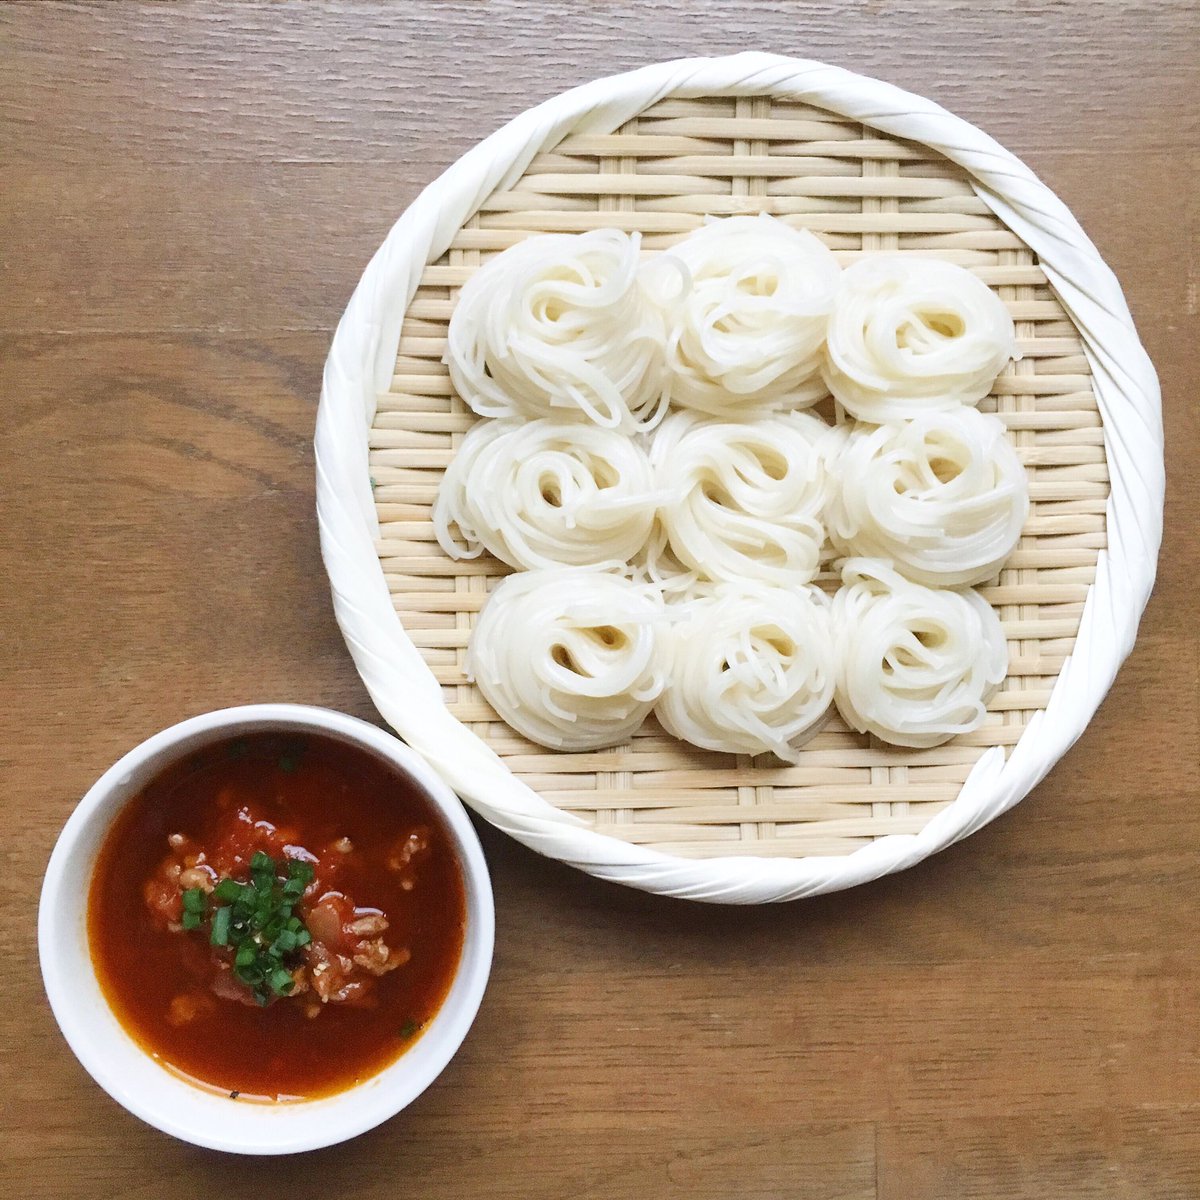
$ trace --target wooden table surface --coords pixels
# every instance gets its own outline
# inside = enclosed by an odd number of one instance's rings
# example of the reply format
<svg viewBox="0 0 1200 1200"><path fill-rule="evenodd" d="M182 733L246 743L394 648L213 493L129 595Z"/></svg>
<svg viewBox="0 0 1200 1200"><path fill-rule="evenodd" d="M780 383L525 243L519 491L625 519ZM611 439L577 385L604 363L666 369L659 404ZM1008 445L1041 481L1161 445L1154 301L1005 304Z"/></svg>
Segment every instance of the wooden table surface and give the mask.
<svg viewBox="0 0 1200 1200"><path fill-rule="evenodd" d="M1200 621L1200 417L1200 8L1193 1L696 3L597 4L498 0L485 3L140 6L12 3L0 7L0 371L3 401L0 627L4 641L0 776L9 828L0 900L5 999L0 1008L0 1185L16 1197L342 1196L889 1200L1200 1197L1200 888ZM1159 580L1136 649L1086 736L1022 806L969 841L898 877L820 900L744 912L664 901L593 881L481 829L499 908L495 970L478 1022L449 1070L404 1114L351 1144L291 1160L245 1161L175 1143L124 1113L79 1068L54 1026L37 973L34 906L49 849L77 798L116 757L153 731L193 713L247 701L296 700L374 716L333 621L316 538L311 437L324 351L363 264L418 189L498 122L567 85L655 59L749 47L821 57L923 92L985 128L1027 160L1068 201L1120 277L1163 384L1169 487Z"/></svg>

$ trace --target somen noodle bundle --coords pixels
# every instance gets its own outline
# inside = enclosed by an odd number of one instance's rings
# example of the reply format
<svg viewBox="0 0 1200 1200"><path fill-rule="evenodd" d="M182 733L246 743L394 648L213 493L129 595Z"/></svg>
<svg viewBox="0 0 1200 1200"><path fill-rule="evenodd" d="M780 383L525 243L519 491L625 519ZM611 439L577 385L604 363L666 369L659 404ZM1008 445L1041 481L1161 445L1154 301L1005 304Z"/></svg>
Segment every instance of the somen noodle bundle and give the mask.
<svg viewBox="0 0 1200 1200"><path fill-rule="evenodd" d="M450 322L445 360L456 391L479 416L570 417L625 431L652 427L662 415L665 400L665 311L647 288L639 258L639 237L612 228L577 234L544 234L525 239L485 263L465 283Z"/></svg>
<svg viewBox="0 0 1200 1200"><path fill-rule="evenodd" d="M821 354L840 269L831 251L814 235L765 214L712 220L667 252L686 268L689 284L678 308L668 359L672 375L672 403L725 419L758 415L773 409L808 407L827 393L820 377Z"/></svg>
<svg viewBox="0 0 1200 1200"><path fill-rule="evenodd" d="M924 412L977 403L991 388L999 371L1016 354L1013 322L1004 304L989 287L963 267L936 259L900 254L881 254L865 256L842 272L825 347L824 378L832 394L853 417L876 424L916 416Z"/></svg>
<svg viewBox="0 0 1200 1200"><path fill-rule="evenodd" d="M652 708L664 684L658 640L665 616L661 599L654 591L615 574L577 568L520 572L503 579L486 602L470 639L465 671L503 720L532 741L556 750L584 750L614 745L630 738Z"/></svg>
<svg viewBox="0 0 1200 1200"><path fill-rule="evenodd" d="M833 621L837 667L836 704L846 723L859 732L869 732L892 744L921 748L937 745L956 735L977 729L985 720L987 700L1007 673L1007 645L995 610L975 591L934 590L912 582L878 560L856 558L843 564L842 586L833 599Z"/></svg>
<svg viewBox="0 0 1200 1200"><path fill-rule="evenodd" d="M474 558L484 548L511 566L527 569L560 565L619 567L641 550L651 530L657 503L650 464L645 451L633 440L611 429L544 418L526 422L515 419L481 422L471 429L442 478L432 518L440 546L453 558Z"/></svg>
<svg viewBox="0 0 1200 1200"><path fill-rule="evenodd" d="M906 577L933 586L975 585L994 576L1015 547L1029 510L1027 475L1001 421L974 409L961 407L882 426L839 427L840 443L830 460L830 473L836 485L825 515L831 540L848 555L889 558Z"/></svg>
<svg viewBox="0 0 1200 1200"><path fill-rule="evenodd" d="M798 747L822 725L832 700L835 672L828 599L816 587L782 588L756 583L723 583L704 588L680 606L663 640L667 685L654 711L665 728L677 737L707 749L752 755L771 751L785 761L796 762Z"/></svg>
<svg viewBox="0 0 1200 1200"><path fill-rule="evenodd" d="M816 575L825 534L821 516L830 491L823 449L830 428L809 413L788 413L737 423L698 419L687 412L670 416L654 435L650 454L656 487L663 497L659 515L673 555L703 580L756 580L784 586L803 584Z"/></svg>

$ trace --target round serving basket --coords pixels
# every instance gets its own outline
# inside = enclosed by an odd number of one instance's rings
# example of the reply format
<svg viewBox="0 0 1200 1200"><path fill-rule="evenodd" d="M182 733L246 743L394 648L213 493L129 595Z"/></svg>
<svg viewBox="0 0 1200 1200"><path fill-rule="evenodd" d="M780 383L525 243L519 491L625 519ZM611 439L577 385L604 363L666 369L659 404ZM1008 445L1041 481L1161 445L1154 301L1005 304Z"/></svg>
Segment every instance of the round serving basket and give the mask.
<svg viewBox="0 0 1200 1200"><path fill-rule="evenodd" d="M920 97L828 65L762 54L664 63L576 88L523 114L466 154L418 197L372 259L336 332L326 368L316 436L319 529L339 622L364 682L381 714L479 814L524 844L601 877L663 894L728 903L779 901L844 888L907 867L978 829L1023 798L1082 732L1130 649L1155 576L1164 486L1158 385L1116 280L1063 204L1019 161L979 130ZM429 518L441 475L475 417L453 391L441 356L457 291L480 262L530 234L614 227L641 233L645 250L665 248L712 216L763 211L818 234L845 264L863 252L882 249L943 257L974 270L1011 308L1021 353L979 407L1000 416L1030 476L1031 508L1020 544L997 580L980 590L998 609L1010 645L1010 670L982 728L930 750L902 750L850 731L836 718L802 750L799 765L706 752L671 739L651 719L628 744L594 753L554 753L528 742L499 720L464 674L466 642L490 588L509 568L488 556L459 563L442 554Z"/></svg>

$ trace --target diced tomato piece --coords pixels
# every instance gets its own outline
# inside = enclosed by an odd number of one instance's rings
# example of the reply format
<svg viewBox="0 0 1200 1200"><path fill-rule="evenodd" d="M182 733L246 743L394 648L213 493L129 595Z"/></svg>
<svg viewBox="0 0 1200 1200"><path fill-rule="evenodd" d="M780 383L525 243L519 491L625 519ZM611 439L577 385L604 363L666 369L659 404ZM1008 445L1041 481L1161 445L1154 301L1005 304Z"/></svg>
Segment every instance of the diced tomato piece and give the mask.
<svg viewBox="0 0 1200 1200"><path fill-rule="evenodd" d="M144 887L144 898L149 909L165 923L180 921L182 913L182 898L177 884L159 873L146 880Z"/></svg>

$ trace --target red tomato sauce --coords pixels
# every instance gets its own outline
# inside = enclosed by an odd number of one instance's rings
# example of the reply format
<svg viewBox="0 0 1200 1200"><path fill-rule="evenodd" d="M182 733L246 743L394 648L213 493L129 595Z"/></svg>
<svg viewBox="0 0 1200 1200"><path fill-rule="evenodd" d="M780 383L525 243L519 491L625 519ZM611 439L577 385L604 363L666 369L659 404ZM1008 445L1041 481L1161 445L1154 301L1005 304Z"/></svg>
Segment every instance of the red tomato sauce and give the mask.
<svg viewBox="0 0 1200 1200"><path fill-rule="evenodd" d="M343 1090L389 1066L411 1045L446 997L460 958L465 927L465 894L460 864L433 805L418 787L364 750L318 735L256 734L219 743L187 756L150 783L120 813L101 848L89 892L88 929L92 960L104 994L125 1030L151 1055L176 1072L239 1098L277 1100L318 1097ZM287 955L291 992L258 997L234 970L234 948L211 945L209 916L201 928L182 928L184 891L205 894L206 915L220 903L212 889L224 877L247 883L256 850L277 861L282 885L292 858L307 863L312 877L294 908L310 940Z"/></svg>

